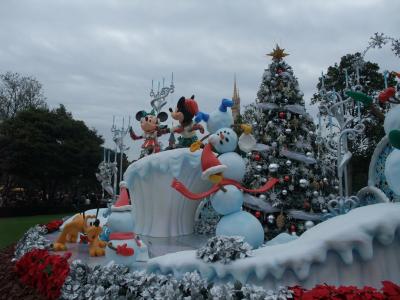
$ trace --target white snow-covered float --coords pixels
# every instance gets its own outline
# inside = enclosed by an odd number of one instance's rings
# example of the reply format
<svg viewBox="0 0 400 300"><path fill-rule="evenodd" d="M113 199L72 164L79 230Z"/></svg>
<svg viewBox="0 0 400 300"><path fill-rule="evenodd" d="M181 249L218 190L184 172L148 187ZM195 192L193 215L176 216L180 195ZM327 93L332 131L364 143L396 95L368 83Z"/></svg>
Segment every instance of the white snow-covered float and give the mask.
<svg viewBox="0 0 400 300"><path fill-rule="evenodd" d="M136 222L136 232L142 235L154 237L170 237L193 234L193 230L196 210L200 202L198 201L190 201L171 188L171 183L175 177L195 192L199 192L207 189L211 186L208 182L201 179L200 160L201 152L192 153L186 148L182 148L154 154L143 158L131 164L126 171L123 178L127 182L130 193L133 199L133 211Z"/></svg>

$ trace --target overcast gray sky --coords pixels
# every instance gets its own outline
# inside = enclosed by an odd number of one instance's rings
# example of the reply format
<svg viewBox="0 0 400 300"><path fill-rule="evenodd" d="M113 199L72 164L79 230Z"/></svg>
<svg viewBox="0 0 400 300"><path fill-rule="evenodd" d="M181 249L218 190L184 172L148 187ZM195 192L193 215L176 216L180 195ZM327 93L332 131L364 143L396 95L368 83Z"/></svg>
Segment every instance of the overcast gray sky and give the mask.
<svg viewBox="0 0 400 300"><path fill-rule="evenodd" d="M232 97L233 75L236 71L242 104L247 104L254 101L264 68L268 66L270 59L265 56L278 42L289 54L287 61L292 67L308 102L315 88L319 74L345 54L363 50L367 46L369 38L376 32L383 32L396 38L400 37L400 1L368 0L307 1L293 0L268 1L250 0L225 1L157 0L146 1L56 0L1 0L0 5L0 72L13 71L36 77L42 83L50 106L54 107L62 103L72 112L75 118L84 120L90 127L94 127L106 140L107 147L112 145L110 130L113 115L120 117L129 115L133 117L138 110L150 108L149 93L152 79L170 78L170 73L174 71L176 91L169 99L168 107L174 105L179 97L195 94L201 109L207 111L214 109L222 97ZM381 50L373 50L368 53L367 59L378 62L384 69L400 71L399 59L392 54L389 46ZM131 159L135 158L141 142L132 142L127 137L126 141L131 147L129 155ZM134 128L139 132L136 122Z"/></svg>

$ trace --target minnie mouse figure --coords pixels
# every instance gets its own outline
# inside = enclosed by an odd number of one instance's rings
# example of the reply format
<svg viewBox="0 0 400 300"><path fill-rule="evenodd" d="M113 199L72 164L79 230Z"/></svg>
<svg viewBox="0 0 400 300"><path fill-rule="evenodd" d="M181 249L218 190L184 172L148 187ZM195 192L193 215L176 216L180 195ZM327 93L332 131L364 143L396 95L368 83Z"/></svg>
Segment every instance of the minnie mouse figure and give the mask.
<svg viewBox="0 0 400 300"><path fill-rule="evenodd" d="M198 140L198 138L196 134L196 130L200 131L200 133L204 134L204 128L199 124L194 124L193 119L199 111L197 103L194 99L195 97L193 94L189 100L182 96L178 101L177 105L175 109L169 108L169 110L171 113L171 117L179 122L178 126L171 129L172 133L177 133L181 135L178 139L178 147L189 147L194 142Z"/></svg>
<svg viewBox="0 0 400 300"><path fill-rule="evenodd" d="M160 122L164 122L169 118L166 112L160 112L156 117L154 109L149 113L142 111L137 112L136 116L136 120L140 121L141 128L143 131L143 135L137 136L131 126L129 130L131 138L134 140L145 139L141 147L143 149L139 158L146 156L151 154L160 152L160 145L158 141L158 137L164 134L169 133L169 129L164 125L160 125Z"/></svg>

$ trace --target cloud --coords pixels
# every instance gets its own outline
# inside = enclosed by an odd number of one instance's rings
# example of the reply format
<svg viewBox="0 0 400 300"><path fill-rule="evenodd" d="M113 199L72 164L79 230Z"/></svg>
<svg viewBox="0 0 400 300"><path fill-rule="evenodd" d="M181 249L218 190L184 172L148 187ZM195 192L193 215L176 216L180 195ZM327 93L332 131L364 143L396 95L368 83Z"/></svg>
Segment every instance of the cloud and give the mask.
<svg viewBox="0 0 400 300"><path fill-rule="evenodd" d="M113 116L134 116L138 110L150 108L149 93L152 79L161 80L164 76L169 83L170 74L174 71L176 91L169 99L169 106L173 106L180 96L195 94L202 110L209 111L215 108L220 99L232 95L233 75L236 71L243 104L254 101L263 71L271 61L265 55L277 42L290 53L286 61L291 64L305 94L306 102L314 92L319 74L345 54L363 50L373 32L384 32L392 36L397 36L400 23L397 13L400 9L400 1L359 0L355 1L301 1L291 0L281 1L241 0L235 1L209 0L203 1L183 0L125 1L69 0L59 1L43 0L19 1L5 0L0 5L0 24L3 29L0 33L0 72L10 70L34 76L43 83L48 102L52 107L62 103L79 119L83 120L105 137L107 146L112 146L110 128ZM398 68L398 61L388 49L369 53L368 58L389 69ZM131 159L136 158L140 143L127 140L131 148L129 154ZM134 128L139 131L138 125L135 121Z"/></svg>

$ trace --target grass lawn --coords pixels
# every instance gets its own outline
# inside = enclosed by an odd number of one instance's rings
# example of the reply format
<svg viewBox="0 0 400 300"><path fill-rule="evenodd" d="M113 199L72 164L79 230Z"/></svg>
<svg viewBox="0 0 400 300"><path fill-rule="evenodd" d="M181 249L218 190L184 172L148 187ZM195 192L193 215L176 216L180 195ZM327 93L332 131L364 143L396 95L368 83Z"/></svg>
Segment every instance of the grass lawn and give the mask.
<svg viewBox="0 0 400 300"><path fill-rule="evenodd" d="M31 227L37 224L44 224L48 222L53 220L61 218L69 214L57 214L55 215L41 215L25 217L4 218L0 218L0 249L1 249L14 242L18 241L27 230Z"/></svg>

